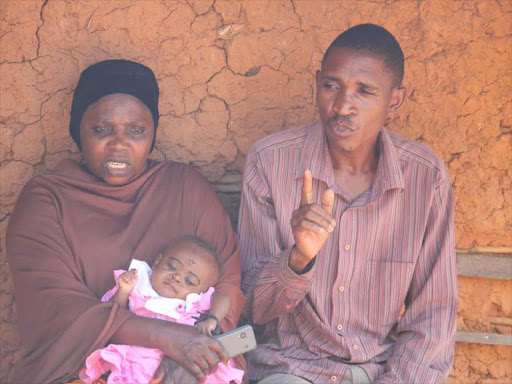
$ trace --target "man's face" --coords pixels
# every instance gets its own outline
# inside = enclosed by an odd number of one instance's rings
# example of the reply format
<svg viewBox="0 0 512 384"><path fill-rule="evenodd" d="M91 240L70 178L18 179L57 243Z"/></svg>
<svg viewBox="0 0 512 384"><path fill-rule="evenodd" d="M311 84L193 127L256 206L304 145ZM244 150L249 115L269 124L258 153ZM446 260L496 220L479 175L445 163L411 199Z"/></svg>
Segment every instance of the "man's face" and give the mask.
<svg viewBox="0 0 512 384"><path fill-rule="evenodd" d="M329 54L324 61L321 71L317 71L316 76L317 95L316 99L320 117L324 128L331 153L336 152L353 153L374 147L379 133L388 115L396 110L401 104L405 95L403 88L398 89L393 86L393 76L385 66L383 58L367 50L355 50L343 47L336 47Z"/></svg>
<svg viewBox="0 0 512 384"><path fill-rule="evenodd" d="M153 288L160 296L173 298L177 298L185 300L188 294L193 293L201 293L207 291L209 287L215 285L218 277L218 269L213 255L193 243L187 242L181 242L159 255L153 265L152 270L151 283Z"/></svg>
<svg viewBox="0 0 512 384"><path fill-rule="evenodd" d="M89 106L83 115L80 130L82 152L88 168L95 175L112 185L124 185L136 177L145 169L154 134L155 134L153 118L148 108L138 98L125 94L112 94L104 97Z"/></svg>

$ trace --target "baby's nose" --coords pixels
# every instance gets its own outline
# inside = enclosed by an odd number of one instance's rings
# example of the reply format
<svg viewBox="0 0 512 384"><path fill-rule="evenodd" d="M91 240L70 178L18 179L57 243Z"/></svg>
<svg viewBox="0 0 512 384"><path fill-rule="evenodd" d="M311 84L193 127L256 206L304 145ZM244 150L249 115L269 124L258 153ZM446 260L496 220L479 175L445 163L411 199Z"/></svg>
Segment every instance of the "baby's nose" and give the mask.
<svg viewBox="0 0 512 384"><path fill-rule="evenodd" d="M172 277L175 282L180 283L181 281L181 276L180 278L179 274L173 274L173 276Z"/></svg>

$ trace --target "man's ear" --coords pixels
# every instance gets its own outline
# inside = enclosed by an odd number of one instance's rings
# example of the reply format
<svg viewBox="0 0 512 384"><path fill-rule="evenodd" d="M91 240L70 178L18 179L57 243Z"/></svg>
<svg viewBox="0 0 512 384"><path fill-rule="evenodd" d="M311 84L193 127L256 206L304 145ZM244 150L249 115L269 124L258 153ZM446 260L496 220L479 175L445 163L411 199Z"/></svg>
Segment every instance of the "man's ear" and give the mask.
<svg viewBox="0 0 512 384"><path fill-rule="evenodd" d="M321 79L321 71L319 70L317 70L315 74L315 85L317 89L318 89Z"/></svg>
<svg viewBox="0 0 512 384"><path fill-rule="evenodd" d="M395 113L402 105L405 100L406 94L406 88L404 87L396 87L398 88L394 88L392 92L390 105L388 110L388 114L390 115Z"/></svg>

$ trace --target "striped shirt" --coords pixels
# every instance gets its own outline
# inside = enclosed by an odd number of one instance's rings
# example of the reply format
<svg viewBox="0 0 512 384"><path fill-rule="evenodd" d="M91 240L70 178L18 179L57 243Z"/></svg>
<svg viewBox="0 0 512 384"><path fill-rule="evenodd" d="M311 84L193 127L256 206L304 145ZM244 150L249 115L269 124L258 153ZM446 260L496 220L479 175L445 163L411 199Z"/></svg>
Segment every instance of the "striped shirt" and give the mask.
<svg viewBox="0 0 512 384"><path fill-rule="evenodd" d="M379 137L380 153L373 187L350 202L336 184L322 123L317 123L283 131L265 138L254 145L249 152L244 173L243 192L238 228L241 241L243 260L242 290L248 295L248 315L254 324L265 324L257 349L248 355L249 379L257 380L274 373L287 373L302 377L314 383L331 383L340 382L350 364L357 364L366 371L373 383L434 383L448 374L453 362L457 300L457 278L455 253L453 200L450 179L441 161L424 146L393 133L383 128ZM294 244L290 221L293 211L299 207L303 176L306 169L312 170L314 201L318 203L324 191L329 188L335 192L333 216L337 225L316 258L312 268L302 275L295 274L288 266L289 253Z"/></svg>

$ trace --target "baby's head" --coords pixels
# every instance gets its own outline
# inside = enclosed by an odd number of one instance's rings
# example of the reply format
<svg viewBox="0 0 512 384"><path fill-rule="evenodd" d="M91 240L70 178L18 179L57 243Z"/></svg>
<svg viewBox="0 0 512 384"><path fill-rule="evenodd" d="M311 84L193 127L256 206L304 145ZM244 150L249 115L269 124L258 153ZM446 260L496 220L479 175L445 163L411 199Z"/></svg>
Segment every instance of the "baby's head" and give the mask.
<svg viewBox="0 0 512 384"><path fill-rule="evenodd" d="M195 236L187 235L177 239L161 253L157 257L152 267L151 283L153 288L160 296L183 299L190 293L201 293L217 283L219 276L219 267L217 263L216 253L212 246L202 239Z"/></svg>

